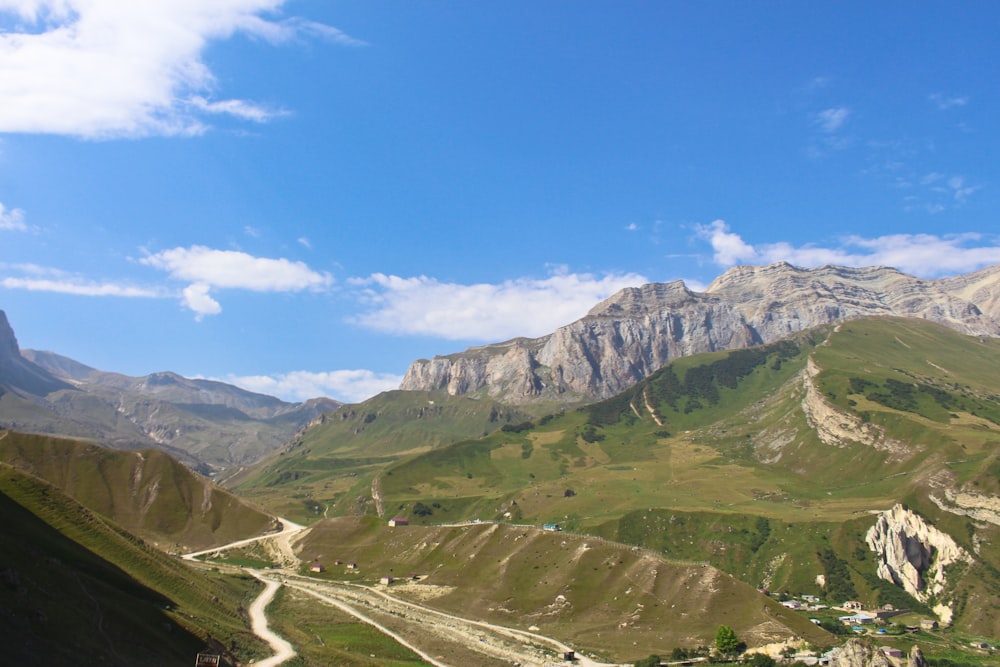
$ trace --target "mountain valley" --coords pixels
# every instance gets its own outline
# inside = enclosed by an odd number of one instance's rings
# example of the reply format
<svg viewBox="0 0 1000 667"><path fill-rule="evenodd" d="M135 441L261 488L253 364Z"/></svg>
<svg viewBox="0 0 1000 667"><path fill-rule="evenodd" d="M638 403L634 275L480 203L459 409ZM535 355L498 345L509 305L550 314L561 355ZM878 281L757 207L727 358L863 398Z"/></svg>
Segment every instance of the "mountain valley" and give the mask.
<svg viewBox="0 0 1000 667"><path fill-rule="evenodd" d="M439 612L551 637L604 664L630 664L649 654L709 646L722 624L751 646L826 648L841 643L845 602L889 614L876 640L908 652L918 643L930 659L990 665L1000 633L1000 391L1000 266L946 280L922 281L886 268L806 270L774 265L732 269L699 294L677 283L628 289L595 306L588 316L541 339L519 339L413 364L402 387L350 406L325 399L294 405L215 383L160 372L138 379L95 370L56 354L20 350L4 317L0 358L0 495L11 535L0 571L15 571L2 599L9 618L56 618L37 563L55 558L61 582L85 581L73 608L114 608L159 609L138 633L146 644L171 644L172 665L213 638L233 665L267 653L250 631L245 610L261 586L247 572L289 582L268 609L273 623L302 648L296 664L434 664L395 645L393 663L356 655L328 627L356 634L360 626L291 585L316 586L361 611L383 594L387 605L421 604ZM145 665L86 624L78 641L87 655ZM113 599L87 577L116 568L143 603ZM46 624L19 622L27 657L44 654ZM403 624L398 612L370 610L419 647L419 624ZM306 526L283 548L268 540L288 519ZM196 568L163 552L187 552L220 548ZM64 539L87 548L113 566L88 564ZM113 548L111 534L123 536L136 552ZM177 577L193 583L181 601ZM925 621L941 629L905 632ZM257 536L265 539L244 546L226 545ZM808 613L783 603L813 604Z"/></svg>

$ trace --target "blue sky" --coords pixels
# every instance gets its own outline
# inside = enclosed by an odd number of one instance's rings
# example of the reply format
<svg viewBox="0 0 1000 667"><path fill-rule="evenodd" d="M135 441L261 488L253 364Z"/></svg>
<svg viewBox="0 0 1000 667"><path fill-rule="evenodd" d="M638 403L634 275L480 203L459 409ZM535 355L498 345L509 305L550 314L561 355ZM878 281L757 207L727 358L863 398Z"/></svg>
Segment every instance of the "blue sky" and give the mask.
<svg viewBox="0 0 1000 667"><path fill-rule="evenodd" d="M138 375L163 370L219 379L291 400L323 395L354 402L396 385L412 360L518 336L539 336L583 316L595 303L625 286L680 279L700 290L731 265L787 261L800 266L885 264L928 279L1000 264L1000 86L1000 4L981 2L483 2L205 0L0 0L0 300L23 347L55 351L100 369Z"/></svg>

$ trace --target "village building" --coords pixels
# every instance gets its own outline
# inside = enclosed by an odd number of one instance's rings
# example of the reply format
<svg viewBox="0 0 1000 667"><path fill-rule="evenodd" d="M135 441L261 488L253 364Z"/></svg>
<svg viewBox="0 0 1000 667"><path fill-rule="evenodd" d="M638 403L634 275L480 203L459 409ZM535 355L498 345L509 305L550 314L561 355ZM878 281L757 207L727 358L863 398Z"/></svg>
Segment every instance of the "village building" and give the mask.
<svg viewBox="0 0 1000 667"><path fill-rule="evenodd" d="M408 519L404 517L394 517L387 522L390 527L407 526L409 523Z"/></svg>

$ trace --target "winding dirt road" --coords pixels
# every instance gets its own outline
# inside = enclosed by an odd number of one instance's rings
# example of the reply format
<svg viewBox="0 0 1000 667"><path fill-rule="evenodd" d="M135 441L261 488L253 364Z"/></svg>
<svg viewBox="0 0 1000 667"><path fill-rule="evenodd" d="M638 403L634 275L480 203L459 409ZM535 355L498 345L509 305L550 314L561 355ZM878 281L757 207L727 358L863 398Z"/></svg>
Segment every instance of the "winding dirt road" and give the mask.
<svg viewBox="0 0 1000 667"><path fill-rule="evenodd" d="M248 610L251 622L251 627L254 633L269 644L274 652L273 656L262 661L250 663L258 667L275 667L287 661L296 655L296 651L288 641L278 635L269 628L265 612L266 607L270 604L281 585L280 582L263 578L256 571L250 571L250 573L265 584L265 590L257 597Z"/></svg>
<svg viewBox="0 0 1000 667"><path fill-rule="evenodd" d="M281 531L182 556L193 562L199 557L265 540L274 540L286 563L295 565L281 570L244 570L265 584L265 589L249 609L253 632L270 645L276 654L253 665L257 667L275 667L297 655L293 646L268 628L265 610L281 585L315 598L373 627L415 653L433 667L459 667L472 664L482 667L553 667L571 664L583 667L619 667L613 663L602 663L577 653L573 662L563 661L563 655L574 649L555 639L533 632L486 623L446 613L399 597L380 587L335 582L297 574L298 561L291 547L292 538L306 528L281 518Z"/></svg>

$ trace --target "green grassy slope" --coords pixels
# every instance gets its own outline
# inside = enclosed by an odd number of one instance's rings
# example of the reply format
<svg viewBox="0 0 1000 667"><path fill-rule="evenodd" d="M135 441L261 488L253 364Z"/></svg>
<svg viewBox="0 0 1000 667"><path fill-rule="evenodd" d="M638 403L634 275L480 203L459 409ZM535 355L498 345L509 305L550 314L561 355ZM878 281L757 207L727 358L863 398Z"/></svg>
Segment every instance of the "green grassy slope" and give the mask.
<svg viewBox="0 0 1000 667"><path fill-rule="evenodd" d="M85 442L46 436L2 432L0 439L0 460L48 481L85 506L166 550L196 550L259 534L272 527L273 521L267 514L191 471L159 450L135 451L110 450Z"/></svg>
<svg viewBox="0 0 1000 667"><path fill-rule="evenodd" d="M125 664L142 666L191 665L197 652L208 647L245 659L266 652L245 626L240 610L257 594L254 580L205 575L149 546L60 492L55 486L0 463L0 616L0 639L4 648L4 664L57 665Z"/></svg>
<svg viewBox="0 0 1000 667"><path fill-rule="evenodd" d="M279 514L300 522L309 522L322 516L365 511L364 499L370 495L371 479L376 473L395 461L463 439L481 436L508 424L522 422L530 418L523 411L493 401L450 396L442 392L415 392L389 391L359 404L344 406L323 416L319 423L308 429L286 447L224 483L240 494Z"/></svg>
<svg viewBox="0 0 1000 667"><path fill-rule="evenodd" d="M399 594L416 596L437 608L521 629L537 626L541 631L616 660L633 660L655 650L668 652L671 647L710 645L718 624L731 624L747 642L757 645L797 635L819 645L833 644L835 639L801 616L791 613L753 588L707 565L671 563L647 550L637 549L596 538L505 524L476 524L459 527L412 526L392 528L372 517L346 517L316 523L301 545L300 557L308 563L316 559L328 565L326 577L376 583L382 575L427 575L418 583L393 587ZM358 572L334 564L337 559L360 566Z"/></svg>
<svg viewBox="0 0 1000 667"><path fill-rule="evenodd" d="M977 555L976 564L952 577L960 627L989 636L1000 636L1000 551L984 547L1000 538L998 525L942 511L937 505L945 489L960 489L996 499L1000 456L1000 341L974 338L919 320L871 319L812 332L767 347L679 359L618 397L533 424L531 428L501 430L484 438L457 443L394 464L378 480L388 513L406 514L415 522L430 523L474 518L561 523L571 529L654 548L670 557L709 561L755 587L828 596L830 603L849 593L864 601L923 609L919 603L874 576L876 565L862 538L874 521L870 514L902 501L947 532L964 548ZM860 434L827 444L803 408L810 360L825 404L881 434L870 442ZM827 577L826 589L816 583L817 574Z"/></svg>

